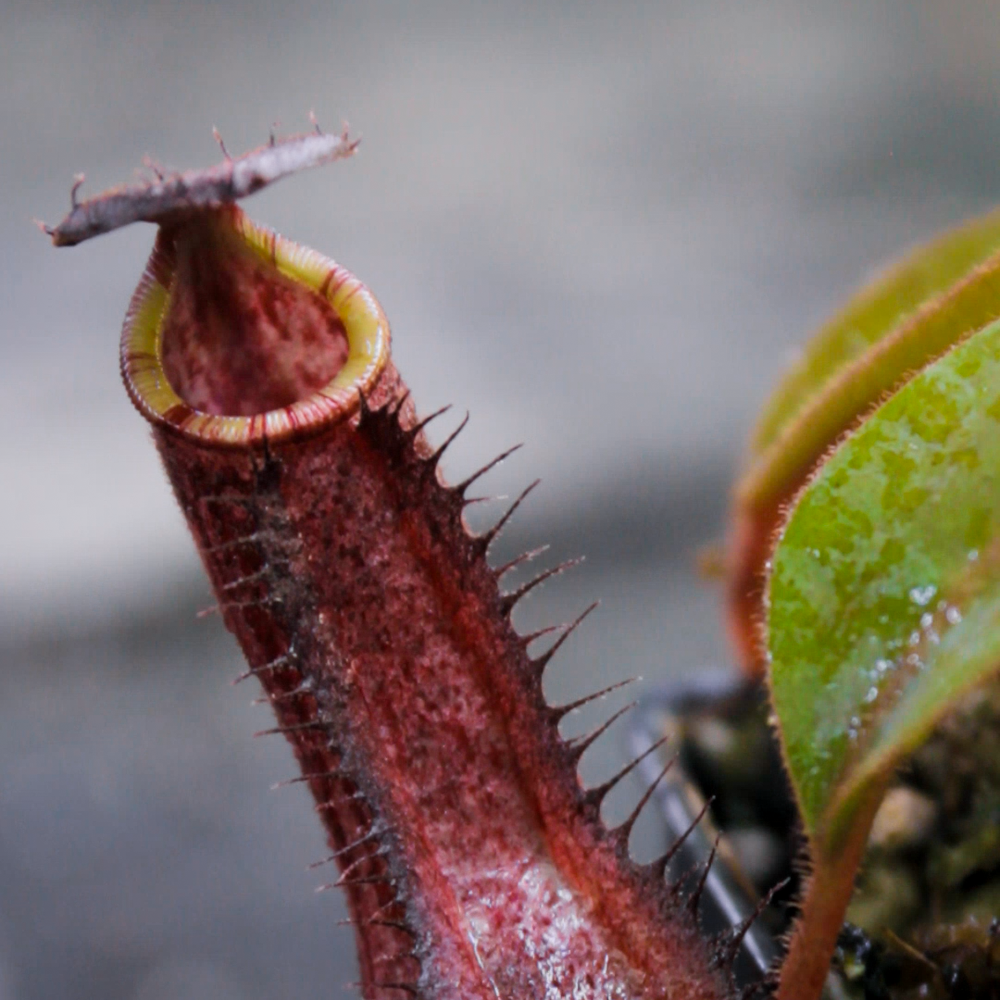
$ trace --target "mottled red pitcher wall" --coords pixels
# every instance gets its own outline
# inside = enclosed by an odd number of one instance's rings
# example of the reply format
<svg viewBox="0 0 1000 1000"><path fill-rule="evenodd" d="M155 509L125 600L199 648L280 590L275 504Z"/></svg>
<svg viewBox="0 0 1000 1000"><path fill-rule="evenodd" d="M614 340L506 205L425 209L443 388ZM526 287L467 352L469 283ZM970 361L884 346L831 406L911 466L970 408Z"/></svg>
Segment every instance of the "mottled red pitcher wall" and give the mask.
<svg viewBox="0 0 1000 1000"><path fill-rule="evenodd" d="M229 627L274 707L279 729L292 744L326 830L356 928L365 998L416 996L445 1000L557 998L716 1000L730 995L729 974L698 931L696 900L664 881L664 860L643 866L631 861L627 844L635 814L618 829L607 830L600 819L601 800L617 779L590 791L581 789L576 767L591 738L563 741L557 723L572 706L550 707L542 695L542 673L552 651L533 658L509 616L523 590L504 594L486 556L494 531L474 537L463 522L465 484L445 486L413 404L389 356L389 328L372 294L343 268L249 223L235 205L173 206L163 214L156 248L130 307L122 339L122 370L130 395L147 420ZM96 208L83 221L100 229Z"/></svg>

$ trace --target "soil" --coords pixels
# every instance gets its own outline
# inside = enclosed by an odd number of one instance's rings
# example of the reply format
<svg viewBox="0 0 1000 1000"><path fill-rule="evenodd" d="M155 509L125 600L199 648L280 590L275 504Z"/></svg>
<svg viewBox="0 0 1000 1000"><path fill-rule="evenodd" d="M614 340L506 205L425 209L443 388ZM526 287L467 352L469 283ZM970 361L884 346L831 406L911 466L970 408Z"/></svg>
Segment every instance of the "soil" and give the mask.
<svg viewBox="0 0 1000 1000"><path fill-rule="evenodd" d="M972 694L899 772L876 817L864 862L835 957L828 993L833 1000L1000 1000L1000 768L1000 685ZM730 847L716 863L728 866L731 880L751 884L759 897L787 878L759 920L776 945L792 923L804 848L795 806L769 722L767 702L759 685L728 684L710 690L672 690L653 700L658 714L645 713L646 724L655 717L661 732L671 731L684 775L700 796L712 799L711 817Z"/></svg>

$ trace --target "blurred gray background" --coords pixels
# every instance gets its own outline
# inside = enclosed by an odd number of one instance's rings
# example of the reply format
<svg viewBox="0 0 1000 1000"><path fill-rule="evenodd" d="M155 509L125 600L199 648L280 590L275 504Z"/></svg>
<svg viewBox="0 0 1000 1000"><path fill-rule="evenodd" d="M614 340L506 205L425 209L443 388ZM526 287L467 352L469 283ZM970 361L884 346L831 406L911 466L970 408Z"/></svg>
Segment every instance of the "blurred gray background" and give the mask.
<svg viewBox="0 0 1000 1000"><path fill-rule="evenodd" d="M55 223L67 208L71 174L87 172L86 194L130 177L146 153L175 168L215 163L214 124L235 152L260 143L275 120L285 132L306 127L309 108L332 130L346 117L364 142L356 159L285 182L247 204L253 217L342 261L375 290L394 325L396 359L424 413L448 402L473 414L446 467L456 479L517 440L529 445L485 482L491 494L513 494L538 475L545 481L506 535L498 558L549 541L554 559L586 553L587 564L533 596L517 619L525 629L566 619L600 596L604 605L559 657L546 682L555 701L637 674L650 686L726 660L715 591L694 573L694 552L722 534L730 480L755 409L808 330L883 258L1000 197L1000 18L992 1L899 0L855 5L839 0L665 0L659 3L220 3L4 2L0 7L0 423L0 1000L258 1000L290 996L345 997L354 973L351 937L337 893L312 893L324 875L304 868L323 854L322 836L302 789L267 790L295 769L280 739L250 739L269 722L248 687L230 688L240 657L218 619L196 617L212 601L149 440L117 380L119 323L154 236L142 227L58 253L30 227L34 215ZM613 736L584 761L588 779L609 773L623 751ZM625 695L570 720L579 729L604 717ZM658 827L647 816L636 850L653 849ZM624 811L631 787L610 808Z"/></svg>

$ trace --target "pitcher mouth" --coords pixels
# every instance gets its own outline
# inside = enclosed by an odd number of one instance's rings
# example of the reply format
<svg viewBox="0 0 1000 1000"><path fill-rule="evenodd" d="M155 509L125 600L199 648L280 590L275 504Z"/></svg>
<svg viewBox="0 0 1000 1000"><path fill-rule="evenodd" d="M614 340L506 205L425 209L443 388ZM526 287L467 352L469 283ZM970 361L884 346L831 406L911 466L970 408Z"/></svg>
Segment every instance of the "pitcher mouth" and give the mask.
<svg viewBox="0 0 1000 1000"><path fill-rule="evenodd" d="M208 445L237 447L310 435L352 416L377 382L389 359L390 327L375 297L356 277L333 261L251 222L239 208L232 204L189 212L161 227L151 257L131 301L121 336L121 370L130 399L148 420Z"/></svg>

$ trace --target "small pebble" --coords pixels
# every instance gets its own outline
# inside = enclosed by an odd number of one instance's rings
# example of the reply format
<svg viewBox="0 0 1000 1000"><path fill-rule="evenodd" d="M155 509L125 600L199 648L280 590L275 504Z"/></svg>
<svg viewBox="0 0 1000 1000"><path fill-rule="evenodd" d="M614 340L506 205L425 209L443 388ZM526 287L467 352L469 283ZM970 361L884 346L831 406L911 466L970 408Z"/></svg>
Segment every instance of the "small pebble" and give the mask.
<svg viewBox="0 0 1000 1000"><path fill-rule="evenodd" d="M898 786L889 790L875 816L869 839L869 846L894 851L914 847L926 842L931 834L937 818L937 805L931 798L905 786Z"/></svg>

